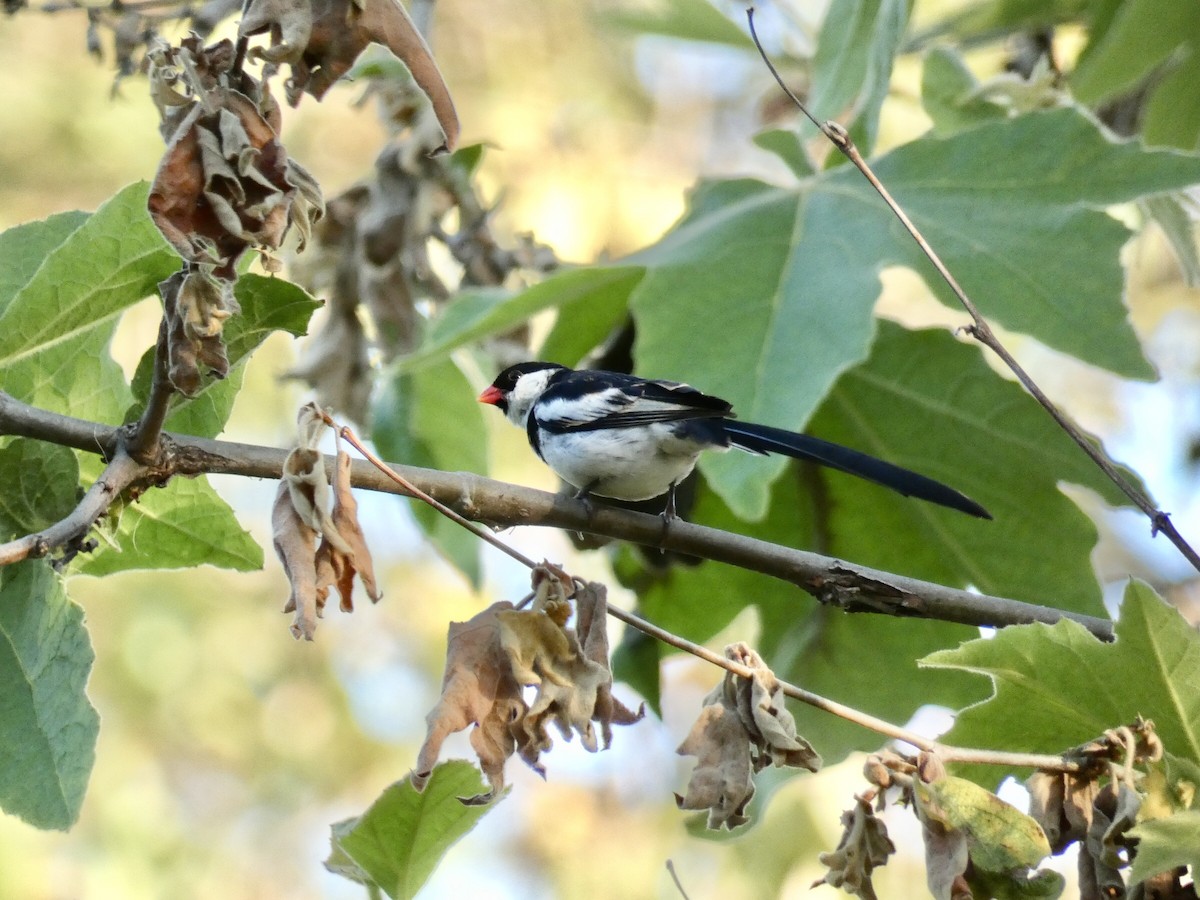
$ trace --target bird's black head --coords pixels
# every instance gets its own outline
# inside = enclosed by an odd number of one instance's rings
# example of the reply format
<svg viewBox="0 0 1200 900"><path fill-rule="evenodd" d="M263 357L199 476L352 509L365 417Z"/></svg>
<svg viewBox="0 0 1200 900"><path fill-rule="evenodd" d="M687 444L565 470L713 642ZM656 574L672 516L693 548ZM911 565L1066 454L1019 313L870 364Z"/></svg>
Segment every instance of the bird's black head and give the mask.
<svg viewBox="0 0 1200 900"><path fill-rule="evenodd" d="M521 378L532 373L565 369L559 364L537 361L528 361L513 365L501 371L492 384L479 396L478 401L496 406L507 414L509 408L509 396L516 387Z"/></svg>

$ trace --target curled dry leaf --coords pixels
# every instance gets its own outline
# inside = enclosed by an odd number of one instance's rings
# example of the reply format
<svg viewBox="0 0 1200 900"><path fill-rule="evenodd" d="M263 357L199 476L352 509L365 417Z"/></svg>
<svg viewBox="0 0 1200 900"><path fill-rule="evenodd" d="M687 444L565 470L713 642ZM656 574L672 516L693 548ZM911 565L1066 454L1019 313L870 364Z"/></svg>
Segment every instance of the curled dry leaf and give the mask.
<svg viewBox="0 0 1200 900"><path fill-rule="evenodd" d="M323 608L329 588L335 585L339 593L341 610L353 612L352 591L354 576L358 575L372 602L378 602L382 595L377 586L373 569L373 561L357 517L357 503L351 491L350 480L351 458L339 445L334 471L333 506L330 518L333 531L324 534L316 555L317 579L317 602L319 611Z"/></svg>
<svg viewBox="0 0 1200 900"><path fill-rule="evenodd" d="M1096 779L1064 773L1039 771L1026 780L1026 786L1030 794L1030 814L1045 832L1053 853L1058 854L1070 844L1086 837L1093 818L1092 810L1099 787Z"/></svg>
<svg viewBox="0 0 1200 900"><path fill-rule="evenodd" d="M220 379L228 374L229 362L220 334L221 323L238 308L230 283L203 272L186 268L158 284L165 311L162 326L166 336L168 376L173 386L186 396L195 396L203 386L203 370Z"/></svg>
<svg viewBox="0 0 1200 900"><path fill-rule="evenodd" d="M466 622L454 622L449 625L446 663L439 701L426 717L428 731L410 780L418 791L423 790L437 762L442 745L447 736L473 725L470 740L491 789L487 794L463 800L472 805L489 802L504 787L504 763L518 747L513 725L524 715L526 708L520 685L513 674L509 658L501 645L500 615L515 610L511 603L504 601L492 605Z"/></svg>
<svg viewBox="0 0 1200 900"><path fill-rule="evenodd" d="M363 49L372 41L385 46L407 65L415 81L429 99L443 134L443 141L438 151L450 151L457 143L459 124L450 93L428 46L402 5L396 0L252 0L240 25L240 32L244 37L270 31L271 47L251 52L271 61L291 64L292 72L287 88L288 102L295 106L305 91L319 100L352 66Z"/></svg>
<svg viewBox="0 0 1200 900"><path fill-rule="evenodd" d="M866 900L872 900L876 897L871 879L872 869L886 864L889 856L895 852L895 846L888 836L885 824L876 817L869 801L861 797L856 799L856 806L842 813L843 834L836 849L832 852L819 854L819 862L830 869L823 878L813 883L812 888L824 883L839 888Z"/></svg>
<svg viewBox="0 0 1200 900"><path fill-rule="evenodd" d="M509 602L498 603L464 623L451 623L441 700L427 717L428 731L412 779L419 791L433 769L446 736L474 724L470 739L492 791L465 803L487 802L504 786L503 764L515 752L539 774L545 774L539 756L553 745L548 728L552 723L566 739L577 733L587 750L600 750L592 722L598 721L607 748L613 724L630 724L641 718L611 697L611 674L601 647L608 643L596 633L604 627L603 587L589 584L585 590L586 651L575 632L565 627L571 611L567 593L574 585L559 578L552 568L540 565L533 573L535 600L530 610L518 610ZM535 698L527 705L523 698L524 686L536 686Z"/></svg>
<svg viewBox="0 0 1200 900"><path fill-rule="evenodd" d="M289 156L277 137L279 111L265 84L232 69L236 53L228 40L204 49L193 36L176 48L158 47L152 54L152 93L170 133L167 150L150 191L148 208L155 225L186 261L227 281L236 280L236 261L247 248L278 249L290 224L296 224L303 239L324 208L319 188L310 175Z"/></svg>
<svg viewBox="0 0 1200 900"><path fill-rule="evenodd" d="M377 602L381 595L375 582L371 557L357 519L357 504L351 493L349 474L351 461L340 445L334 470L333 503L330 511L330 485L326 480L324 457L316 447L327 424L318 405L309 403L300 408L297 421L298 442L286 459L273 511L274 546L293 588L283 611L296 614L291 630L296 637L312 640L318 618L322 615L330 588L337 586L342 610L353 611L351 594L354 576L358 574L373 602ZM317 536L321 538L320 546L315 545Z"/></svg>
<svg viewBox="0 0 1200 900"><path fill-rule="evenodd" d="M786 708L780 683L756 652L741 642L725 648L726 657L754 670L751 679L727 673L721 684L707 697L699 718L677 752L699 758L685 797L676 797L680 809L709 809L708 828L736 827L748 820L743 813L754 792L752 774L768 765L802 767L814 772L820 769L821 759L808 742L796 734L794 719Z"/></svg>
<svg viewBox="0 0 1200 900"><path fill-rule="evenodd" d="M1082 896L1113 897L1124 896L1125 884L1119 870L1129 864L1128 855L1131 842L1125 833L1136 824L1136 818L1141 805L1141 799L1137 792L1123 780L1109 782L1097 791L1091 810L1091 821L1080 847L1079 872Z"/></svg>
<svg viewBox="0 0 1200 900"><path fill-rule="evenodd" d="M586 658L603 667L605 674L597 688L592 719L600 724L602 748L607 749L612 743L612 725L630 725L642 719L645 713L644 703L634 712L612 694L612 675L609 666L609 645L607 627L607 592L604 585L590 581L575 594L576 620L576 630Z"/></svg>

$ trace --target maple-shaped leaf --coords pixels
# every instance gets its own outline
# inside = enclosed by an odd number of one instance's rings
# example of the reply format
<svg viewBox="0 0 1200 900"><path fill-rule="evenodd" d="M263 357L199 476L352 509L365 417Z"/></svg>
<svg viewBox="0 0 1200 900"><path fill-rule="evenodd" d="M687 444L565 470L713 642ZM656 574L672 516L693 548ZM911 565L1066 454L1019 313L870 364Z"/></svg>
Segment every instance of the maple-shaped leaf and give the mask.
<svg viewBox="0 0 1200 900"><path fill-rule="evenodd" d="M1200 637L1176 610L1164 603L1147 585L1133 580L1128 586L1115 627L1116 641L1106 645L1069 619L1050 626L1040 624L1003 628L994 638L974 640L952 650L939 651L920 661L923 666L958 669L988 675L995 685L992 699L962 711L945 739L950 744L1036 752L1061 752L1141 716L1153 721L1167 755L1200 762ZM971 770L971 776L994 781L998 774Z"/></svg>
<svg viewBox="0 0 1200 900"><path fill-rule="evenodd" d="M630 299L639 330L635 352L639 374L688 381L732 402L743 419L795 430L802 427L841 373L865 357L874 335L873 309L880 292L879 272L894 264L917 270L944 301L954 302L912 240L856 169L843 166L803 178L793 187L778 187L750 179L705 184L692 196L689 212L659 243L629 259L650 269ZM924 137L889 152L871 165L988 319L1008 329L1025 333L1056 349L1130 378L1152 377L1122 301L1124 279L1119 253L1131 233L1102 208L1200 182L1200 158L1114 140L1083 112L1066 107L983 124L945 137ZM763 514L767 486L783 467L781 461L738 476L712 463L701 463L719 493L744 518Z"/></svg>

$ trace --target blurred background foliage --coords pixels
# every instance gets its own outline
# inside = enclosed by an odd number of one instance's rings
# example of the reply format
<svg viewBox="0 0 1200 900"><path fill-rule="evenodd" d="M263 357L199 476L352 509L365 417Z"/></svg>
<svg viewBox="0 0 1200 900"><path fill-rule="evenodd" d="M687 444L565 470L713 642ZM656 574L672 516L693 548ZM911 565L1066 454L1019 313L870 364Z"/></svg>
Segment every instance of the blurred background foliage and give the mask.
<svg viewBox="0 0 1200 900"><path fill-rule="evenodd" d="M288 587L273 559L262 574L240 575L211 569L74 579L71 594L84 607L97 658L89 692L102 717L96 767L80 821L70 834L44 833L0 816L0 898L352 898L362 889L323 871L329 823L360 812L387 784L407 774L438 691L447 621L467 618L492 599L520 594L523 572L488 554L481 594L423 544L402 500L364 496L363 519L383 577L384 602L328 616L314 644L294 643L280 610ZM481 177L487 196L504 199L494 226L501 232L531 231L567 261L630 253L658 237L682 212L684 192L700 176L739 174L786 178L781 162L751 144L751 135L784 114L763 68L744 48L640 34L604 16L610 4L536 4L506 0L458 0L437 5L433 44L464 124L463 143L487 142ZM614 749L595 757L563 744L549 757L546 784L513 765L514 792L439 866L424 896L593 898L675 896L663 864L670 857L691 897L801 896L820 874L815 854L834 845L861 759L777 786L761 824L721 844L692 835L671 800L690 766L672 753L716 673L692 661L671 659L663 667L664 718L617 735ZM67 209L92 209L129 181L151 178L163 149L143 79L113 83L112 66L87 56L83 12L26 10L0 21L0 71L7 85L0 110L0 228ZM1132 318L1164 380L1152 385L1129 384L1023 340L1017 350L1048 390L1140 473L1185 534L1200 534L1196 449L1200 425L1200 312L1163 237L1151 227L1127 247ZM284 143L333 196L370 170L386 133L355 85L340 85L324 100L285 114ZM254 356L227 435L282 446L289 438L300 389L277 378L295 359L289 341L276 335ZM1104 535L1094 558L1102 581L1141 574L1195 615L1194 588L1167 548L1150 545L1144 520L1093 505ZM881 120L880 147L899 145L929 127L918 102L920 60L901 57ZM775 49L806 57L825 4L796 2L762 12ZM909 323L946 322L947 314L911 272L887 272L882 310ZM522 434L496 423L492 440L495 476L554 489L547 471L533 464ZM268 546L271 484L213 479L260 542ZM914 33L960 9L983 18L968 23L976 36L1029 11L1010 3L921 3ZM125 319L113 354L131 371L158 326L155 300ZM604 575L600 557L577 557L561 535L512 534L514 544L570 563L579 575ZM877 874L881 897L925 897L921 867L900 858ZM978 39L966 59L981 79L997 74L1009 50L1004 42ZM710 643L754 637L758 625L749 612ZM1086 46L1086 32L1069 25L1059 32L1059 48L1069 55ZM896 819L897 843L917 846ZM470 756L464 737L445 755ZM933 728L945 719L932 711L920 719ZM1043 11L1084 4L1036 4Z"/></svg>

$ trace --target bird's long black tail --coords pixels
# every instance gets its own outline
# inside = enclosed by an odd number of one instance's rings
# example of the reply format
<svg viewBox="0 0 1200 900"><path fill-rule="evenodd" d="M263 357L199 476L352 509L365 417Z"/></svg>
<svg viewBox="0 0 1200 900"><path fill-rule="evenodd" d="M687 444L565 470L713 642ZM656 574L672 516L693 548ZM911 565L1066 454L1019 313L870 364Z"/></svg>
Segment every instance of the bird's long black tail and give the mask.
<svg viewBox="0 0 1200 900"><path fill-rule="evenodd" d="M735 446L757 453L778 453L794 458L818 463L876 483L905 495L921 499L985 519L993 518L985 508L956 490L935 480L847 447L806 435L766 426L722 419L723 429Z"/></svg>

